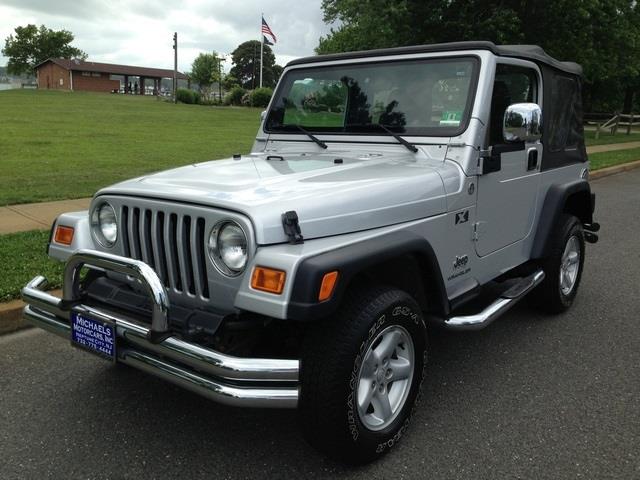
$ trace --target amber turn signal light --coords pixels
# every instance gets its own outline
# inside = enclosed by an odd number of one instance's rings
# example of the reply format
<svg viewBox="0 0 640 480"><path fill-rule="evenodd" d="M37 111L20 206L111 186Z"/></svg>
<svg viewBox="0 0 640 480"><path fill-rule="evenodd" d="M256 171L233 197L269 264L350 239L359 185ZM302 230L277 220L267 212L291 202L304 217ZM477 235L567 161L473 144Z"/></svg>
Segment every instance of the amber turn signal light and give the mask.
<svg viewBox="0 0 640 480"><path fill-rule="evenodd" d="M338 280L338 271L332 271L324 275L319 291L318 300L322 302L330 298L332 295Z"/></svg>
<svg viewBox="0 0 640 480"><path fill-rule="evenodd" d="M74 232L74 227L63 226L61 225L56 227L54 238L54 242L64 245L71 245L73 240Z"/></svg>
<svg viewBox="0 0 640 480"><path fill-rule="evenodd" d="M283 271L259 266L254 268L251 281L251 285L254 289L275 294L281 294L285 283L286 273Z"/></svg>

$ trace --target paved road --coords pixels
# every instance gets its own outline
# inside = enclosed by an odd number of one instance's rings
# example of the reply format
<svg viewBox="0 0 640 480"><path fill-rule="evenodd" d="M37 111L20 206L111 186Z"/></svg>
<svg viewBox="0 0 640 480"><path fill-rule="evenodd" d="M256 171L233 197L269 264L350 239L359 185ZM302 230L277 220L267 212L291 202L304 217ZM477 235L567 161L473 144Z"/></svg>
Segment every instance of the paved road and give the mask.
<svg viewBox="0 0 640 480"><path fill-rule="evenodd" d="M354 469L335 464L306 446L297 430L294 411L250 411L222 407L132 370L115 368L69 347L68 343L41 331L31 330L0 338L0 478L336 478L423 478L640 479L640 267L638 214L640 210L640 170L593 182L599 197L598 218L604 228L600 244L588 247L588 260L582 287L573 311L559 318L541 316L527 306L521 306L483 332L465 334L439 333L432 335L430 375L425 385L425 398L403 443L380 463Z"/></svg>

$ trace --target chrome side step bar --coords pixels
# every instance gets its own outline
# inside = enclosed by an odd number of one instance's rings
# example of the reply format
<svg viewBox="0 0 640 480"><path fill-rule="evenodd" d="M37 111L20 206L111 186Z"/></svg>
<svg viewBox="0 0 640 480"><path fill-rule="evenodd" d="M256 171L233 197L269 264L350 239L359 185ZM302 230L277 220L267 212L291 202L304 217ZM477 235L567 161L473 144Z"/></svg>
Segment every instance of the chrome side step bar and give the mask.
<svg viewBox="0 0 640 480"><path fill-rule="evenodd" d="M496 300L482 311L476 314L463 316L457 316L447 319L444 324L447 329L462 331L479 330L484 328L507 311L523 298L538 285L540 284L545 277L544 271L538 270L529 276L524 278L519 282L505 292Z"/></svg>

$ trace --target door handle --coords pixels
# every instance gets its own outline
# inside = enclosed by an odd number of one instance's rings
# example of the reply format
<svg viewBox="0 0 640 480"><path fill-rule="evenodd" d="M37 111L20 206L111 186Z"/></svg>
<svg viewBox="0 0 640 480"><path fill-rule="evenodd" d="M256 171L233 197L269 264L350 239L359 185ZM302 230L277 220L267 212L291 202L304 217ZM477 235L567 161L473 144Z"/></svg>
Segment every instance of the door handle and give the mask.
<svg viewBox="0 0 640 480"><path fill-rule="evenodd" d="M529 150L527 160L527 171L536 170L538 166L538 150L534 148Z"/></svg>

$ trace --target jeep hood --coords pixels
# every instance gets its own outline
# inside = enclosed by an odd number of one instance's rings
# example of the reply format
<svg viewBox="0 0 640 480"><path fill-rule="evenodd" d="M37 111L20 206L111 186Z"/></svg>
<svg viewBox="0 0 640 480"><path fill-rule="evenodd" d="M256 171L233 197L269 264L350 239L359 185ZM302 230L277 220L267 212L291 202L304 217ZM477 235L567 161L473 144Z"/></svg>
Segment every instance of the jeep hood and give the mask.
<svg viewBox="0 0 640 480"><path fill-rule="evenodd" d="M365 154L349 157L333 152L317 154L289 153L280 155L252 154L236 159L220 160L191 165L129 180L101 190L97 195L108 194L155 198L178 202L186 202L232 210L247 215L254 224L257 244L281 243L287 241L282 225L281 214L294 209L298 215L303 236L309 239L376 228L427 217L442 213L446 210L443 181L435 168L443 164L424 155L415 156L401 153Z"/></svg>

